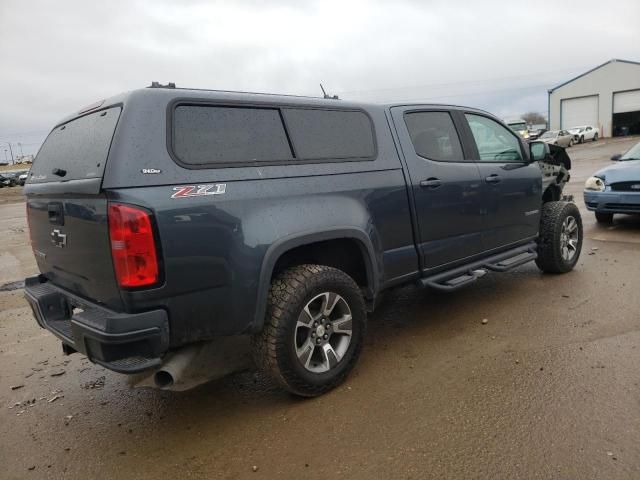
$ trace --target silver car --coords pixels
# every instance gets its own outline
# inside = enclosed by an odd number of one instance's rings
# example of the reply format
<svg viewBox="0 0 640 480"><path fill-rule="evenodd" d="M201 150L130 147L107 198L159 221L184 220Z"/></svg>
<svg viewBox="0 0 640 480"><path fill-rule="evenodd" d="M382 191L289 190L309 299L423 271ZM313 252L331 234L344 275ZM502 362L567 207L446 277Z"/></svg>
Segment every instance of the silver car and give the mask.
<svg viewBox="0 0 640 480"><path fill-rule="evenodd" d="M565 130L556 130L554 131L548 131L543 134L538 140L548 143L560 146L565 148L570 147L574 144L574 136Z"/></svg>

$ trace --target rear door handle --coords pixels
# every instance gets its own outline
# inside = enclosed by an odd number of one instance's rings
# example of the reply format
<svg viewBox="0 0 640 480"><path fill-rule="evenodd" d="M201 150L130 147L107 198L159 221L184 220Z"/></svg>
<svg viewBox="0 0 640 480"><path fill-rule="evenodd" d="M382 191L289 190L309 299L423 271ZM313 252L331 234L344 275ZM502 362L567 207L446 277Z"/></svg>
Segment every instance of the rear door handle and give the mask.
<svg viewBox="0 0 640 480"><path fill-rule="evenodd" d="M502 180L500 176L496 174L491 174L491 175L486 177L485 180L485 182L495 184L500 183Z"/></svg>
<svg viewBox="0 0 640 480"><path fill-rule="evenodd" d="M442 181L440 179L431 177L425 180L420 181L419 185L421 187L434 189L439 187L442 185Z"/></svg>

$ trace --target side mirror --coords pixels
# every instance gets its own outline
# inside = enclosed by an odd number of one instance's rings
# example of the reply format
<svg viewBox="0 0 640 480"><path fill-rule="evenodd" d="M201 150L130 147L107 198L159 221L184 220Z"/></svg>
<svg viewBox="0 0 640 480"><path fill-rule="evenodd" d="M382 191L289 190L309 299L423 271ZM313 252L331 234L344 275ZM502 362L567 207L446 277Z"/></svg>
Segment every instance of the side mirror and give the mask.
<svg viewBox="0 0 640 480"><path fill-rule="evenodd" d="M611 161L619 161L621 159L622 155L620 154L616 154L611 157Z"/></svg>
<svg viewBox="0 0 640 480"><path fill-rule="evenodd" d="M529 143L530 157L531 161L543 161L548 158L551 154L549 145L546 142L534 141Z"/></svg>

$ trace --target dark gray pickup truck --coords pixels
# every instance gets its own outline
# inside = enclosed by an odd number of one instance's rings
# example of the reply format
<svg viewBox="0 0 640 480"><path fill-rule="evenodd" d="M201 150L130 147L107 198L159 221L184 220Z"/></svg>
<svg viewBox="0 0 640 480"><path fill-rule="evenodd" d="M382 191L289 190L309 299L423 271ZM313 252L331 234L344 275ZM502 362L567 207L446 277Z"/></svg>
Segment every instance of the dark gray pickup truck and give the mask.
<svg viewBox="0 0 640 480"><path fill-rule="evenodd" d="M502 272L534 260L542 271L558 273L571 271L580 256L583 230L580 215L574 203L562 200L562 188L569 179L570 161L563 149L534 142L527 146L503 122L483 111L459 106L406 104L370 105L338 100L174 88L155 85L101 101L63 120L51 131L34 162L25 189L32 247L41 275L26 279L26 296L40 325L61 339L65 353L81 352L94 362L121 373L156 372L159 386L174 380L161 370L167 359L196 344L234 336L250 337L256 363L290 391L303 396L319 395L340 383L356 363L363 343L367 316L382 291L408 282L445 291L464 287L490 271Z"/></svg>

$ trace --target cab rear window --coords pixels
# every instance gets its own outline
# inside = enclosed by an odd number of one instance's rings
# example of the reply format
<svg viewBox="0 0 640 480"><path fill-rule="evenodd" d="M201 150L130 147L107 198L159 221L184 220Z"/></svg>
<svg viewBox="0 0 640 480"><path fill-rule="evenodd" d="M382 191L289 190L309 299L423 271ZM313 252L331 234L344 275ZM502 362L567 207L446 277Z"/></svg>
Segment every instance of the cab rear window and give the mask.
<svg viewBox="0 0 640 480"><path fill-rule="evenodd" d="M114 107L99 111L78 118L57 127L51 132L38 152L30 172L29 183L41 183L96 178L102 177L114 132L121 112L121 107Z"/></svg>

